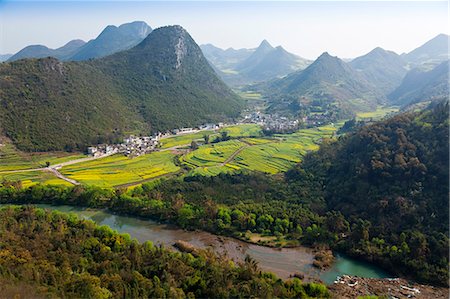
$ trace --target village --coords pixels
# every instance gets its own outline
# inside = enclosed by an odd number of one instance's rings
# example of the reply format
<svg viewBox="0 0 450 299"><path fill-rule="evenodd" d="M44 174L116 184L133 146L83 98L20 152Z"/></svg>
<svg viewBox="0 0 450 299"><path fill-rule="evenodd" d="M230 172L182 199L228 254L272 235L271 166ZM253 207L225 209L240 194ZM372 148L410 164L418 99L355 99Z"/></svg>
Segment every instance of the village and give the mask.
<svg viewBox="0 0 450 299"><path fill-rule="evenodd" d="M123 142L119 144L101 144L94 146L87 147L87 154L94 157L98 157L120 153L130 157L135 157L149 153L158 150L160 145L161 139L167 138L178 135L189 134L209 130L217 130L227 125L221 122L216 124L210 123L204 124L194 128L190 127L179 128L168 131L164 133L159 132L151 136L137 136L131 135L128 137L124 138Z"/></svg>
<svg viewBox="0 0 450 299"><path fill-rule="evenodd" d="M135 157L149 153L157 150L160 146L161 139L168 138L179 135L196 133L202 131L218 130L224 127L229 126L243 124L259 124L265 132L282 133L288 133L293 132L302 127L309 127L318 126L328 122L324 115L315 114L298 119L294 119L276 114L267 114L260 111L254 111L246 114L240 121L230 124L226 124L221 122L217 123L208 123L200 125L197 127L186 127L173 129L163 133L159 132L151 136L137 136L131 135L125 138L121 144L100 144L95 146L91 146L86 149L89 156L97 157L121 153L129 157Z"/></svg>

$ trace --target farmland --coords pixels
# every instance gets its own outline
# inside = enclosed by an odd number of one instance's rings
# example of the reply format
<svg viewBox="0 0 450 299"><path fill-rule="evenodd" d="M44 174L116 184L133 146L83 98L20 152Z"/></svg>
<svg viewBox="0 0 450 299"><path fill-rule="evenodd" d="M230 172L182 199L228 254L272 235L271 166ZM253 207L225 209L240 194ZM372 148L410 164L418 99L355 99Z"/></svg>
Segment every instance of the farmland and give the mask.
<svg viewBox="0 0 450 299"><path fill-rule="evenodd" d="M333 126L325 126L317 128L303 129L291 134L278 134L268 137L262 136L261 128L254 124L232 125L224 128L218 132L204 131L162 139L162 150L134 158L129 158L119 154L94 160L85 161L65 166L59 170L63 175L82 184L91 185L108 188L134 185L168 175L172 175L181 171L179 162L189 169L186 175L196 175L213 176L222 173L230 173L238 171L257 171L273 174L286 171L295 164L301 161L302 157L309 151L316 150L321 138L332 136L337 129ZM8 171L42 168L47 161L54 165L62 162L85 157L84 155L64 155L60 153L30 154L25 154L16 150L10 145L6 144L2 148L2 163L0 167L0 180L6 179L10 181L21 180L25 186L38 183L53 184L70 184L65 181L59 179L49 172L41 171L34 171L6 173ZM230 140L200 145L197 150L173 153L171 148L190 144L194 140L202 141L205 134L210 134L210 142L215 140L225 130Z"/></svg>
<svg viewBox="0 0 450 299"><path fill-rule="evenodd" d="M293 134L279 134L269 138L243 138L239 141L233 140L216 144L202 146L198 149L187 154L180 159L185 164L192 168L189 175L216 175L220 173L227 173L241 170L258 171L273 174L287 170L295 164L301 161L301 159L308 151L317 150L320 139L324 137L331 137L337 129L333 126L325 126L317 128L307 129L300 130Z"/></svg>
<svg viewBox="0 0 450 299"><path fill-rule="evenodd" d="M17 150L11 143L5 143L0 146L0 172L7 171L15 170L32 169L44 167L46 162L50 162L51 165L82 158L87 156L80 154L67 153L61 152L39 153L24 153Z"/></svg>
<svg viewBox="0 0 450 299"><path fill-rule="evenodd" d="M172 173L177 172L180 168L174 164L174 157L176 156L169 151L162 151L160 152L155 152L135 158L129 158L122 155L115 155L100 159L75 164L62 168L60 172L64 175L83 184L94 185L108 188L133 183L137 183Z"/></svg>
<svg viewBox="0 0 450 299"><path fill-rule="evenodd" d="M44 184L57 185L62 185L67 186L72 184L65 181L54 176L52 173L44 171L40 171L29 171L9 173L4 173L0 172L0 182L5 181L21 181L23 187L28 187L40 183Z"/></svg>
<svg viewBox="0 0 450 299"><path fill-rule="evenodd" d="M378 106L376 110L374 111L357 113L357 119L366 119L379 120L388 115L399 111L399 108L394 106L387 107L383 106Z"/></svg>
<svg viewBox="0 0 450 299"><path fill-rule="evenodd" d="M190 134L176 135L172 137L161 139L161 148L164 149L175 147L175 146L190 145L193 140L203 140L203 136L206 135L210 135L210 136L215 134L217 133L211 130L210 130L208 131L202 131Z"/></svg>
<svg viewBox="0 0 450 299"><path fill-rule="evenodd" d="M227 132L228 136L233 137L253 137L262 136L262 131L260 126L256 124L242 124L240 125L228 126L224 128L221 129L220 132L224 132L223 131Z"/></svg>

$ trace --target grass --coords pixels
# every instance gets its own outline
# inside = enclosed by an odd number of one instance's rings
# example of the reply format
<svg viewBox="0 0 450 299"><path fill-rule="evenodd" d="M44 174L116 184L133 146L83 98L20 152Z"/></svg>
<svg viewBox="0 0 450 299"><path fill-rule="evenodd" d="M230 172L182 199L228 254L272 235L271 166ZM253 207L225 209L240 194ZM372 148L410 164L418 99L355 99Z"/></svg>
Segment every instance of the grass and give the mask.
<svg viewBox="0 0 450 299"><path fill-rule="evenodd" d="M48 162L52 165L72 160L86 157L86 155L69 153L59 152L33 153L27 153L19 151L10 143L6 143L0 146L0 172L5 171L18 170L31 169L45 167L45 163Z"/></svg>
<svg viewBox="0 0 450 299"><path fill-rule="evenodd" d="M44 171L28 171L28 172L0 173L0 182L5 180L10 181L21 181L23 187L28 187L39 183L52 185L56 185L73 186L69 183L56 177L51 173Z"/></svg>
<svg viewBox="0 0 450 299"><path fill-rule="evenodd" d="M132 159L119 154L100 159L79 163L64 167L59 171L64 175L81 183L88 185L94 185L107 188L132 183L136 183L172 173L177 172L180 168L174 164L174 157L176 156L168 151L163 151L159 152L155 152Z"/></svg>
<svg viewBox="0 0 450 299"><path fill-rule="evenodd" d="M399 107L392 106L388 107L384 106L378 106L376 110L375 111L367 112L363 112L357 113L357 119L366 119L379 120L388 115L392 113L395 113L399 111Z"/></svg>

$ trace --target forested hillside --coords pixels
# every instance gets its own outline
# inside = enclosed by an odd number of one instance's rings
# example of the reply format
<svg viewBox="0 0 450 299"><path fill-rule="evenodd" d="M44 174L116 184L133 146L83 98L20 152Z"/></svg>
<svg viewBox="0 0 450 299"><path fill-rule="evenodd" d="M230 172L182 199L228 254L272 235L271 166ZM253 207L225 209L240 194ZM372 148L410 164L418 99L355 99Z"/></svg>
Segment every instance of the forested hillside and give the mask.
<svg viewBox="0 0 450 299"><path fill-rule="evenodd" d="M285 283L272 274L260 272L255 262L249 258L242 264L236 265L207 251L196 251L191 254L184 254L155 246L150 241L140 244L126 235L120 235L106 226L97 226L92 221L80 220L75 216L26 207L0 207L0 284L3 294L22 297L56 297L79 298L203 298L260 297L305 298L329 296L325 286L317 284L303 284L297 279Z"/></svg>
<svg viewBox="0 0 450 299"><path fill-rule="evenodd" d="M225 120L238 115L243 103L217 76L203 56L200 49L185 30L179 26L170 26L155 30L140 44L135 48L101 59L83 62L61 62L53 58L27 59L0 65L0 133L10 138L19 149L31 151L66 150L83 149L88 145L115 139L127 133L143 133L147 135L153 132L171 129L178 127L198 125L204 122Z"/></svg>
<svg viewBox="0 0 450 299"><path fill-rule="evenodd" d="M449 136L448 132L449 118L448 103L440 104L423 112L402 114L370 126L363 127L357 132L341 138L337 141L322 144L320 150L306 158L297 170L297 174L305 172L313 176L314 180L322 183L324 198L329 210L339 211L354 224L359 233L343 240L340 246L349 252L379 262L407 275L414 275L421 280L447 283L448 251L449 176L448 169ZM295 177L295 171L288 176Z"/></svg>

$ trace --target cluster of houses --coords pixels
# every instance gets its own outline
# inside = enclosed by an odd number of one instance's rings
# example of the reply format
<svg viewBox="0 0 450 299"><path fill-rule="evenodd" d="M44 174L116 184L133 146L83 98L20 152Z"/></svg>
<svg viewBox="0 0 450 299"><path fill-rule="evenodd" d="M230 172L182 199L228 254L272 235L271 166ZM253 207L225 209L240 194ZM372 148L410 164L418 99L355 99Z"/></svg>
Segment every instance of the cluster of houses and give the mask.
<svg viewBox="0 0 450 299"><path fill-rule="evenodd" d="M88 147L87 150L88 155L96 157L121 153L127 156L134 157L149 153L156 150L160 143L160 139L169 137L175 135L193 133L205 130L218 130L226 125L223 123L214 124L212 123L207 123L194 128L185 127L171 130L164 133L160 133L150 136L137 136L131 135L123 140L123 142L119 144L102 144L95 146Z"/></svg>
<svg viewBox="0 0 450 299"><path fill-rule="evenodd" d="M102 144L95 146L88 147L87 151L89 155L96 157L99 156L109 155L118 153L122 153L126 156L139 156L153 151L157 148L161 134L157 134L153 136L135 136L131 135L123 140L123 143L110 145L106 144Z"/></svg>
<svg viewBox="0 0 450 299"><path fill-rule="evenodd" d="M280 116L277 114L265 114L259 111L255 111L244 116L244 123L253 123L258 124L262 126L264 130L281 132L294 130L299 128L300 122L298 119L290 119L286 117Z"/></svg>

